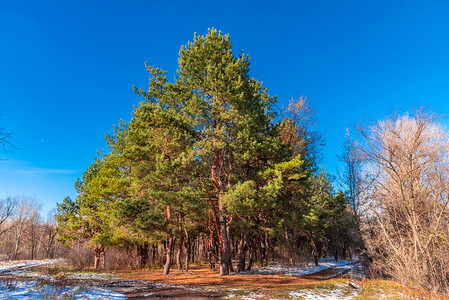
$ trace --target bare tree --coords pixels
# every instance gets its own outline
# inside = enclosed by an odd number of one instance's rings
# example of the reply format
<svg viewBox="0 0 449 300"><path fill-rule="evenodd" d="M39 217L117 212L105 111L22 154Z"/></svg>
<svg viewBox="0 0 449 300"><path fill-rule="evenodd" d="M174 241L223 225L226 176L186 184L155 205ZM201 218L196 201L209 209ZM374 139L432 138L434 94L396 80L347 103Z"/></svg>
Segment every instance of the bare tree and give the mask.
<svg viewBox="0 0 449 300"><path fill-rule="evenodd" d="M40 239L40 241L45 251L45 257L48 258L53 258L56 250L56 239L57 235L56 226L56 222L54 217L55 213L54 209L53 211L49 212L47 217L47 221L43 224L42 225L42 233Z"/></svg>
<svg viewBox="0 0 449 300"><path fill-rule="evenodd" d="M17 210L13 218L13 226L15 246L14 245L13 259L17 259L19 251L24 235L27 223L29 221L33 214L36 214L39 208L33 199L22 197L18 202Z"/></svg>
<svg viewBox="0 0 449 300"><path fill-rule="evenodd" d="M340 180L344 186L343 189L346 190L346 194L351 206L351 210L358 221L359 221L361 198L362 193L363 189L362 180L362 159L357 153L356 145L356 141L352 138L350 134L349 129L346 129L346 133L344 142L343 147L343 153L339 158L344 164L343 171L340 177Z"/></svg>
<svg viewBox="0 0 449 300"><path fill-rule="evenodd" d="M291 99L287 108L283 111L281 137L283 143L292 145L296 153L294 154L299 154L310 163L316 165L320 159L320 155L325 143L321 134L316 130L314 130L317 120L317 116L307 102L306 97L301 97L297 100Z"/></svg>
<svg viewBox="0 0 449 300"><path fill-rule="evenodd" d="M40 249L40 241L42 238L42 234L43 232L41 224L42 224L41 217L39 213L36 209L33 209L27 221L26 222L26 226L24 230L28 238L27 242L29 250L29 256L31 260L36 259Z"/></svg>
<svg viewBox="0 0 449 300"><path fill-rule="evenodd" d="M448 245L449 221L449 175L448 134L438 122L438 116L419 109L411 114L400 115L394 114L370 126L358 126L356 130L360 133L363 142L357 145L358 155L366 161L364 167L367 177L365 184L370 186L369 192L370 207L369 214L376 220L365 237L369 253L383 270L401 282L434 290L447 292L449 285L448 281L449 275L449 249Z"/></svg>
<svg viewBox="0 0 449 300"><path fill-rule="evenodd" d="M8 197L7 199L1 200L0 201L0 236L8 230L10 229L9 223L8 225L7 222L11 217L14 213L17 206L17 199L12 197Z"/></svg>
<svg viewBox="0 0 449 300"><path fill-rule="evenodd" d="M10 148L17 149L17 147L11 140L12 134L9 132L4 129L6 128L0 128L0 146L1 146L3 151L6 152L8 152ZM0 116L1 118L1 114Z"/></svg>

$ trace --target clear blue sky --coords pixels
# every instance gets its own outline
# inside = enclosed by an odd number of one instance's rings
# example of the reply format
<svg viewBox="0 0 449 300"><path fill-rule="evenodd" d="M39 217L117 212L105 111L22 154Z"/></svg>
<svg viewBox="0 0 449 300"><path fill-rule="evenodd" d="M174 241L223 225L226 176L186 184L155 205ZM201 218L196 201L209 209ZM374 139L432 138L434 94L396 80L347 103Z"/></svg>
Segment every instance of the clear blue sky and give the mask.
<svg viewBox="0 0 449 300"><path fill-rule="evenodd" d="M0 154L6 160L0 162L0 197L19 195L35 197L48 211L67 195L75 197L74 183L96 156L96 150L105 147L104 136L120 118L129 120L132 108L139 100L132 90L133 85L146 87L147 81L144 62L166 69L172 75L176 69L179 47L193 38L193 33L205 34L208 28L214 27L232 36L234 54L243 50L251 56L251 75L264 83L270 94L278 96L278 107L283 108L291 97L306 96L319 117L319 128L326 140L323 164L332 173L336 172L345 127L363 118L378 119L393 108L403 110L423 104L443 114L449 111L449 1L317 1L223 1L219 4L209 1L24 1L0 1L0 126L13 133L13 142L24 149Z"/></svg>

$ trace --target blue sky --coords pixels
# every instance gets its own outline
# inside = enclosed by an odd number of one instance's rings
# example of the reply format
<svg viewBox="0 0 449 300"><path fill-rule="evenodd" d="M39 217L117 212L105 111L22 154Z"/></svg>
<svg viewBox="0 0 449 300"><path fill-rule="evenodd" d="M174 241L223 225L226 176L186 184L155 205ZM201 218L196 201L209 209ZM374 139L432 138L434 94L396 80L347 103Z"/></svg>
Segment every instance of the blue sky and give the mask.
<svg viewBox="0 0 449 300"><path fill-rule="evenodd" d="M394 108L403 111L415 106L424 105L443 114L449 112L449 1L252 1L227 1L221 4L207 1L43 1L0 1L0 126L13 133L13 142L22 149L0 154L0 182L0 199L9 195L22 195L36 198L47 212L66 196L75 197L74 183L93 160L97 150L105 147L104 135L121 119L129 120L132 109L139 100L132 90L132 85L145 87L148 79L143 62L166 69L172 75L176 69L179 48L193 38L194 31L204 35L208 28L214 27L230 34L235 54L243 50L251 56L251 75L264 83L271 95L277 95L279 109L285 106L290 98L305 96L318 115L318 128L326 139L323 164L332 173L336 173L345 128L362 119L379 119Z"/></svg>

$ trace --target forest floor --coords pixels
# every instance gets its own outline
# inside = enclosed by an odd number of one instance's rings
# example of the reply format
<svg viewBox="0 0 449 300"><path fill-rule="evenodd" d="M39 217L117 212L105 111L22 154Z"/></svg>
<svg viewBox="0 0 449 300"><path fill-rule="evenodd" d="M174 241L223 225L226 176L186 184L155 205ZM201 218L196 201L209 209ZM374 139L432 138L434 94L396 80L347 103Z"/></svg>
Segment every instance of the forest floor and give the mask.
<svg viewBox="0 0 449 300"><path fill-rule="evenodd" d="M120 271L112 273L72 270L61 260L43 260L41 261L28 261L0 262L0 299L139 299L163 298L170 299L290 299L428 299L449 299L448 297L428 293L408 287L403 287L392 281L380 280L367 280L363 275L360 264L355 261L322 261L319 267L309 266L285 267L276 265L221 277L217 270L202 266L194 265L187 274L173 269L170 275L163 275L161 270Z"/></svg>

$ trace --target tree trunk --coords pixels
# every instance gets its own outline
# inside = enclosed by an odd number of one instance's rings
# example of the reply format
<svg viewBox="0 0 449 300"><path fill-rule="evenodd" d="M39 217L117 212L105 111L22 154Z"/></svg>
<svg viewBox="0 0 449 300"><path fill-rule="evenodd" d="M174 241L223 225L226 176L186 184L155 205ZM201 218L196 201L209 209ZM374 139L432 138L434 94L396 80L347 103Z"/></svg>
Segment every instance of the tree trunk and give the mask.
<svg viewBox="0 0 449 300"><path fill-rule="evenodd" d="M100 262L99 260L100 265L100 269L105 269L105 254L104 247L100 254Z"/></svg>
<svg viewBox="0 0 449 300"><path fill-rule="evenodd" d="M154 266L156 264L157 258L157 253L158 247L154 244L152 244L151 247L152 253L151 264Z"/></svg>
<svg viewBox="0 0 449 300"><path fill-rule="evenodd" d="M214 269L215 268L214 253L215 245L214 232L212 228L210 227L209 226L210 235L208 240L207 235L205 238L206 246L205 248L206 252L206 256L209 262L209 267L210 269Z"/></svg>
<svg viewBox="0 0 449 300"><path fill-rule="evenodd" d="M260 240L261 252L260 263L262 267L268 266L267 265L267 246L265 236L261 236L263 237Z"/></svg>
<svg viewBox="0 0 449 300"><path fill-rule="evenodd" d="M268 234L266 234L266 251L267 251L266 255L267 261L266 260L267 267L270 260L271 262L272 260L272 251L271 251L272 249L271 242L270 238Z"/></svg>
<svg viewBox="0 0 449 300"><path fill-rule="evenodd" d="M15 248L14 250L13 259L15 260L17 259L19 247L21 239L21 234L19 237L19 233L16 238Z"/></svg>
<svg viewBox="0 0 449 300"><path fill-rule="evenodd" d="M338 251L339 253L339 247L333 247L333 255L335 260L338 261L339 257Z"/></svg>
<svg viewBox="0 0 449 300"><path fill-rule="evenodd" d="M184 230L186 238L185 249L186 247L185 264L185 272L188 273L189 269L189 264L191 253L191 245L190 238L188 232L186 228L184 228Z"/></svg>
<svg viewBox="0 0 449 300"><path fill-rule="evenodd" d="M104 268L105 263L104 260L104 247L101 245L95 245L94 248L95 255L94 262L94 268L97 269Z"/></svg>
<svg viewBox="0 0 449 300"><path fill-rule="evenodd" d="M169 234L168 243L168 244L166 248L166 258L164 268L164 275L168 275L170 271L172 255L173 250L174 242L173 234Z"/></svg>
<svg viewBox="0 0 449 300"><path fill-rule="evenodd" d="M312 254L314 256L314 260L315 266L318 266L319 262L319 256L317 248L313 239L314 238L309 239L311 240Z"/></svg>
<svg viewBox="0 0 449 300"><path fill-rule="evenodd" d="M234 270L232 262L232 253L233 245L231 231L231 227L230 225L232 218L231 219L227 224L226 235L227 233L227 239L229 247L228 264L229 268L229 272L234 272Z"/></svg>
<svg viewBox="0 0 449 300"><path fill-rule="evenodd" d="M231 267L230 264L231 257L230 252L230 246L228 238L227 225L226 217L220 212L219 217L220 233L222 237L222 244L219 251L220 257L219 256L220 262L220 275L229 275Z"/></svg>
<svg viewBox="0 0 449 300"><path fill-rule="evenodd" d="M184 235L182 231L182 227L180 225L180 239L177 253L176 257L177 261L178 271L182 271L183 268L181 256L182 254L182 249L184 242Z"/></svg>
<svg viewBox="0 0 449 300"><path fill-rule="evenodd" d="M257 245L259 237L257 235L254 240L250 249L250 256L249 263L247 269L247 270L251 270L253 264L256 259L256 255Z"/></svg>
<svg viewBox="0 0 449 300"><path fill-rule="evenodd" d="M192 244L191 247L191 255L190 262L193 263L195 262L195 255L196 251L195 253L197 246L196 247L197 242L196 239L192 241L194 242L190 244Z"/></svg>
<svg viewBox="0 0 449 300"><path fill-rule="evenodd" d="M247 241L247 235L243 233L241 233L241 239L239 244L238 253L239 262L237 267L237 271L240 272L244 271L245 270L245 266L246 254L248 248Z"/></svg>
<svg viewBox="0 0 449 300"><path fill-rule="evenodd" d="M144 242L143 244L139 244L138 243L137 248L139 259L139 268L143 269L144 268L145 268L148 262L148 253L149 255L148 246L149 246L148 243Z"/></svg>

